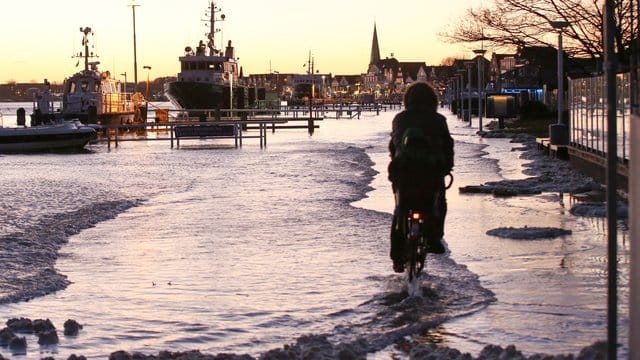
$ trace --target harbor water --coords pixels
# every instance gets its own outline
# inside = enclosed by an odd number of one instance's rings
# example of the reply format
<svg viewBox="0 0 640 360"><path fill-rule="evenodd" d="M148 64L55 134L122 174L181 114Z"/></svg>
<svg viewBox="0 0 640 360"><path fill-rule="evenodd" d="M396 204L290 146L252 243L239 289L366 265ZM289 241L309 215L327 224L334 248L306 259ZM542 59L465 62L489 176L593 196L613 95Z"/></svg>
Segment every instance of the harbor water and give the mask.
<svg viewBox="0 0 640 360"><path fill-rule="evenodd" d="M71 353L101 359L118 350L150 354L165 350L198 350L208 353L260 354L293 342L304 334L324 334L334 343L366 342L371 359L401 356L392 345L406 336L421 342L433 341L476 355L486 344L515 345L524 353L577 354L580 349L606 337L606 227L603 219L575 217L568 212L572 199L565 194L553 193L511 198L459 194L458 187L495 180L524 178L524 162L508 139L480 139L472 128L443 109L455 141L455 185L447 192L449 211L444 235L451 253L447 256L429 256L422 284L424 301L407 300L405 278L392 272L388 240L393 200L386 176L388 135L394 111L364 114L358 119L324 119L311 137L305 130L276 130L265 149L248 139L240 149L227 140L188 140L173 150L166 141L121 142L117 148L95 143L79 154L0 155L2 195L0 207L0 322L13 318L50 319L59 330L68 318L84 325L78 336L62 336L57 345L38 345L35 335L28 335L26 353L0 346L0 354L18 359L67 358ZM513 240L487 236L486 231L503 226L549 226L572 230L572 235L546 240ZM628 241L624 230L620 232L620 351L626 348L628 302ZM0 103L5 126L10 125L16 104Z"/></svg>

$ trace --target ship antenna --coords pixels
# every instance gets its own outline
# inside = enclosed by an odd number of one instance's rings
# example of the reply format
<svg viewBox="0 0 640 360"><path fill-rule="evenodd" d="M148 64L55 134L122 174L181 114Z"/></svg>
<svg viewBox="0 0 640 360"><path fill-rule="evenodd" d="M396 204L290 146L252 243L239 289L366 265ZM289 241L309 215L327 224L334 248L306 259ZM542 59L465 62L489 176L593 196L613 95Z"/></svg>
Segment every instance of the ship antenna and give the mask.
<svg viewBox="0 0 640 360"><path fill-rule="evenodd" d="M80 31L84 33L83 37L82 44L84 47L84 59L85 71L89 69L88 63L89 53L89 45L88 34L92 31L90 27L86 27L84 28L80 28Z"/></svg>
<svg viewBox="0 0 640 360"><path fill-rule="evenodd" d="M207 35L209 41L207 45L209 49L209 55L214 56L218 52L215 47L215 43L214 39L215 33L221 30L215 28L216 17L216 13L223 11L219 7L218 8L212 0L210 7L210 14L209 25L210 27L209 32ZM226 16L222 13L217 21L224 21Z"/></svg>

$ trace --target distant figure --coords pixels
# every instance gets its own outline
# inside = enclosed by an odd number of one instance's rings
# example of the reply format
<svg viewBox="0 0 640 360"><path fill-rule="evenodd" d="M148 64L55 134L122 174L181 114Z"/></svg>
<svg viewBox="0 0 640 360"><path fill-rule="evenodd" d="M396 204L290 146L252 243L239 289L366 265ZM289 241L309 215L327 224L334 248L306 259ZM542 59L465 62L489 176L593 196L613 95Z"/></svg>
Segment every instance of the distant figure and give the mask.
<svg viewBox="0 0 640 360"><path fill-rule="evenodd" d="M196 56L204 56L205 54L206 47L203 41L201 39L200 41L196 51Z"/></svg>
<svg viewBox="0 0 640 360"><path fill-rule="evenodd" d="M437 112L438 100L436 93L428 83L416 82L411 84L404 94L404 109L394 117L389 148L391 159L388 167L389 175L396 202L391 231L391 248L390 255L393 261L394 272L404 272L405 257L404 240L402 236L400 216L404 216L409 209L422 210L428 214L426 224L427 252L442 254L446 251L441 241L444 234L444 224L447 208L445 194L445 177L452 171L454 159L453 140L448 129L445 117Z"/></svg>

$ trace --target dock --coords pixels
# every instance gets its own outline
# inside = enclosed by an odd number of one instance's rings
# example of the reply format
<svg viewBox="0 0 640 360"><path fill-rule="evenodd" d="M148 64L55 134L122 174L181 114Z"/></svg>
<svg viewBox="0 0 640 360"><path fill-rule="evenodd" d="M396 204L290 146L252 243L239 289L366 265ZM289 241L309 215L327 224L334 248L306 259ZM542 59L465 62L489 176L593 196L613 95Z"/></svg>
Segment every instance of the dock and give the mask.
<svg viewBox="0 0 640 360"><path fill-rule="evenodd" d="M233 109L175 109L155 108L155 117L143 123L108 125L96 126L100 137L94 142L107 144L108 149L113 145L118 148L120 142L135 141L169 141L171 148L179 148L182 140L225 139L232 140L235 147L242 147L244 142L248 139L258 139L261 148L267 147L267 134L270 130L273 134L277 130L283 130L306 129L311 136L319 127L318 123L326 118L345 119L359 119L363 113L373 113L378 114L401 106L399 104L343 104L335 103L331 104L317 104L313 106L279 106L271 108ZM167 135L151 137L145 135L151 132L159 133L166 130ZM142 133L146 136L128 136L132 133ZM199 116L191 116L187 114L199 114Z"/></svg>
<svg viewBox="0 0 640 360"><path fill-rule="evenodd" d="M113 145L118 148L120 142L135 141L169 141L171 148L179 148L181 141L196 139L227 139L232 140L235 147L242 147L246 139L258 139L261 148L267 147L267 134L269 129L273 133L278 129L307 129L311 135L319 126L317 122L322 121L325 117L315 116L301 116L297 111L283 115L282 110L264 109L182 109L178 110L168 109L156 109L155 121L142 123L102 125L97 126L99 136L96 142L106 142L109 149ZM149 137L145 135L153 131L157 134L163 131L167 132L167 136ZM188 113L201 113L199 117L188 117ZM131 133L146 134L143 136L127 136Z"/></svg>

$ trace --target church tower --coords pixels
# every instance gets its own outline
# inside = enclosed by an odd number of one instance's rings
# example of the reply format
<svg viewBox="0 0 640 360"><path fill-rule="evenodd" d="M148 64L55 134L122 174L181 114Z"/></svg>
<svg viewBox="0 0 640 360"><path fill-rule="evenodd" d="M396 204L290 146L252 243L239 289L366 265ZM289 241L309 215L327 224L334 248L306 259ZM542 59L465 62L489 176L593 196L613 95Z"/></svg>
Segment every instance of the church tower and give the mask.
<svg viewBox="0 0 640 360"><path fill-rule="evenodd" d="M380 53L377 34L376 25L374 21L373 37L371 50L370 61L369 66L374 65L376 65L380 60Z"/></svg>

